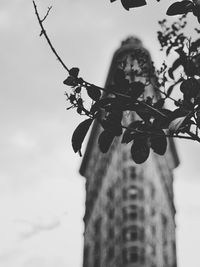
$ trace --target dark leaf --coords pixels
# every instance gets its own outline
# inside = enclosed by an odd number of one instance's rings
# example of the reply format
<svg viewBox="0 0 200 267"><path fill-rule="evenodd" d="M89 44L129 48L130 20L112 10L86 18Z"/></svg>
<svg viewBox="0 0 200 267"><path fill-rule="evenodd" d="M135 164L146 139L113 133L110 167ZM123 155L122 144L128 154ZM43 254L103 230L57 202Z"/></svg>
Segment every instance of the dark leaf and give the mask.
<svg viewBox="0 0 200 267"><path fill-rule="evenodd" d="M117 69L114 75L114 78L113 79L115 84L120 84L124 82L125 78L125 74L123 70L121 69Z"/></svg>
<svg viewBox="0 0 200 267"><path fill-rule="evenodd" d="M120 136L122 133L121 121L122 119L122 112L118 111L119 112L113 112L109 113L106 117L106 119L102 120L101 123L102 127L106 130L110 132L115 136Z"/></svg>
<svg viewBox="0 0 200 267"><path fill-rule="evenodd" d="M85 137L93 120L94 119L88 119L84 121L79 124L75 130L72 136L72 146L75 153L81 150L82 144Z"/></svg>
<svg viewBox="0 0 200 267"><path fill-rule="evenodd" d="M135 137L135 133L131 133L131 131L127 129L128 130L125 130L123 135L122 138L121 143L129 144L128 143L132 141L133 141L134 137Z"/></svg>
<svg viewBox="0 0 200 267"><path fill-rule="evenodd" d="M130 85L129 94L130 96L136 99L142 94L144 93L145 85L141 82L132 82Z"/></svg>
<svg viewBox="0 0 200 267"><path fill-rule="evenodd" d="M193 52L197 51L197 50L200 46L200 39L197 39L197 40L191 43L190 51Z"/></svg>
<svg viewBox="0 0 200 267"><path fill-rule="evenodd" d="M76 87L75 91L76 93L80 93L81 91L81 86L77 86L79 87Z"/></svg>
<svg viewBox="0 0 200 267"><path fill-rule="evenodd" d="M102 153L106 153L109 149L113 141L114 137L114 135L110 132L105 130L105 131L102 132L99 137L98 142L99 147Z"/></svg>
<svg viewBox="0 0 200 267"><path fill-rule="evenodd" d="M81 115L83 110L83 107L82 106L78 106L77 111L77 113Z"/></svg>
<svg viewBox="0 0 200 267"><path fill-rule="evenodd" d="M185 80L181 83L180 88L181 91L184 95L185 97L191 99L189 98L196 97L200 92L200 84L197 79L193 78L188 78L190 79Z"/></svg>
<svg viewBox="0 0 200 267"><path fill-rule="evenodd" d="M68 76L67 79L64 80L63 83L68 86L74 86L78 85L76 79L72 76Z"/></svg>
<svg viewBox="0 0 200 267"><path fill-rule="evenodd" d="M148 140L149 139L142 139L138 138L134 140L134 142L131 147L131 154L132 158L135 163L140 164L146 161L149 155L150 151L150 146Z"/></svg>
<svg viewBox="0 0 200 267"><path fill-rule="evenodd" d="M114 98L103 98L93 104L90 110L90 112L94 114L95 112L102 108L105 108L111 105L111 104L116 102L116 99Z"/></svg>
<svg viewBox="0 0 200 267"><path fill-rule="evenodd" d="M142 6L146 5L146 1L144 0L121 0L121 2L123 6L126 10L129 10L129 8L133 8Z"/></svg>
<svg viewBox="0 0 200 267"><path fill-rule="evenodd" d="M167 117L160 116L159 114L155 116L155 121L154 119L153 126L156 128L164 129L168 128L169 124L171 120L172 111L171 111L167 109L159 109L159 111L160 111Z"/></svg>
<svg viewBox="0 0 200 267"><path fill-rule="evenodd" d="M155 135L155 136L150 137L151 147L155 153L159 154L160 155L164 155L166 151L167 147L167 141L164 131L160 130L157 130L159 131L154 132L160 136Z"/></svg>
<svg viewBox="0 0 200 267"><path fill-rule="evenodd" d="M165 99L162 98L160 99L154 104L154 108L159 109L161 109L163 106L165 102Z"/></svg>
<svg viewBox="0 0 200 267"><path fill-rule="evenodd" d="M101 95L101 91L95 86L90 86L86 88L87 90L88 95L92 100L97 101L100 99Z"/></svg>
<svg viewBox="0 0 200 267"><path fill-rule="evenodd" d="M191 1L183 0L185 1L177 2L173 3L168 9L166 14L170 16L176 15L185 14L193 10L194 5L193 4Z"/></svg>
<svg viewBox="0 0 200 267"><path fill-rule="evenodd" d="M186 58L180 57L174 61L171 68L169 68L168 73L170 78L173 79L174 79L174 77L173 73L176 69L182 65L183 66L185 65L185 61L188 59L185 57Z"/></svg>
<svg viewBox="0 0 200 267"><path fill-rule="evenodd" d="M71 68L69 71L70 76L72 76L76 78L78 77L79 72L79 68Z"/></svg>

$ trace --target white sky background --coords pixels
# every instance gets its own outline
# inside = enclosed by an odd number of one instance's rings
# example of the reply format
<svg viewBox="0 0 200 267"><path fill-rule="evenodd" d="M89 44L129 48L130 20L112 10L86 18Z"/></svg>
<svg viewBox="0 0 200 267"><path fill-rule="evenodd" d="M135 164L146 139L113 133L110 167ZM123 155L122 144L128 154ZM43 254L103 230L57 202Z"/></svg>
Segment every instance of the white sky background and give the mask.
<svg viewBox="0 0 200 267"><path fill-rule="evenodd" d="M0 120L1 124L0 141L0 267L81 267L82 261L82 242L83 226L82 219L84 212L84 180L78 173L80 158L72 152L71 143L71 136L76 126L82 119L72 111L65 111L66 106L64 92L65 88L62 82L67 75L49 49L44 39L39 37L40 30L34 12L31 0L0 0L0 34L1 38L0 47ZM129 35L133 34L142 39L144 46L150 50L152 57L156 62L160 62L159 46L156 38L157 20L163 18L170 1L164 0L159 4L155 1L151 0L147 7L135 9L128 12L122 8L119 0L111 5L109 0L43 0L38 2L38 7L41 13L45 14L47 7L53 4L53 9L45 24L48 33L57 50L69 67L78 66L81 70L81 75L87 80L103 86L112 56L121 41ZM178 213L177 218L178 263L180 267L200 267L200 261L198 253L200 241L200 179L199 175L200 169L199 159L200 151L200 145L187 141L182 141L177 144L182 165L176 170L175 183L176 204Z"/></svg>

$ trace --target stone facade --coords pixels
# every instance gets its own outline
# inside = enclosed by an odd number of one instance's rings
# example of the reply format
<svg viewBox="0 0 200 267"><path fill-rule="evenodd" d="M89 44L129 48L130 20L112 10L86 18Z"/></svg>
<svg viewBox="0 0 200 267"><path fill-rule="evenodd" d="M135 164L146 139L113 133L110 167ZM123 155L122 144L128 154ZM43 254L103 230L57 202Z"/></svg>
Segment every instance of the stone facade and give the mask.
<svg viewBox="0 0 200 267"><path fill-rule="evenodd" d="M178 159L174 145L170 139L167 153L163 156L158 156L152 151L149 158L145 163L138 165L132 161L130 153L130 145L121 144L120 139L116 137L109 151L105 155L98 150L97 139L99 134L102 130L100 126L94 123L80 170L80 172L86 179L86 207L84 219L85 225L83 267L176 267L175 216L175 210L173 200L173 176L172 171L178 164ZM106 84L112 83L112 75L118 64L125 57L131 67L134 63L134 59L133 55L135 50L141 49L142 45L138 39L130 37L127 41L123 42L121 47L115 54L111 65ZM135 113L124 115L124 122L128 122L135 119ZM143 47L142 51L146 53L149 57L148 65L150 66L150 56ZM153 92L152 86L149 86L149 93Z"/></svg>

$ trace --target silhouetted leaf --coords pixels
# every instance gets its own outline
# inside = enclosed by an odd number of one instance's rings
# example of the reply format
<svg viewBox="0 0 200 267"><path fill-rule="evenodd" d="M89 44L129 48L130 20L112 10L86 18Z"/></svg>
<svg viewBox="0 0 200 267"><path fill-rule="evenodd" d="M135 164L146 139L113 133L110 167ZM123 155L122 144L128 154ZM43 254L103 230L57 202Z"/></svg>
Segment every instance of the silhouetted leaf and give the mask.
<svg viewBox="0 0 200 267"><path fill-rule="evenodd" d="M183 0L185 1L177 2L173 3L168 9L166 14L170 16L176 15L185 14L193 10L194 5L193 4L191 1Z"/></svg>
<svg viewBox="0 0 200 267"><path fill-rule="evenodd" d="M160 136L154 135L156 136L151 136L150 139L151 143L151 147L155 153L159 154L160 155L164 155L166 151L167 147L167 141L164 131L160 130L157 130L159 131L154 132Z"/></svg>
<svg viewBox="0 0 200 267"><path fill-rule="evenodd" d="M69 70L69 71L70 76L72 76L76 78L78 77L79 72L79 68L73 68Z"/></svg>
<svg viewBox="0 0 200 267"><path fill-rule="evenodd" d="M116 102L116 99L115 98L111 98L107 97L109 98L103 98L98 101L95 102L92 106L90 110L91 113L95 113L97 111L101 108L106 108L106 107L111 105L111 104Z"/></svg>
<svg viewBox="0 0 200 267"><path fill-rule="evenodd" d="M128 144L129 142L133 141L135 134L136 133L131 133L131 131L127 129L126 129L123 134L121 142L122 143Z"/></svg>
<svg viewBox="0 0 200 267"><path fill-rule="evenodd" d="M105 119L101 120L101 124L104 129L112 133L112 135L116 136L120 136L122 134L122 130L121 123L123 113L120 111L112 112L107 115Z"/></svg>
<svg viewBox="0 0 200 267"><path fill-rule="evenodd" d="M123 6L126 10L129 10L129 8L133 8L142 6L146 5L146 1L144 0L121 0L121 2Z"/></svg>
<svg viewBox="0 0 200 267"><path fill-rule="evenodd" d="M198 80L194 78L190 78L186 80L185 80L181 83L180 88L181 91L184 95L185 97L191 99L189 98L196 97L200 92L200 84Z"/></svg>
<svg viewBox="0 0 200 267"><path fill-rule="evenodd" d="M68 76L67 79L64 80L63 83L68 86L74 86L78 85L76 79L72 76Z"/></svg>
<svg viewBox="0 0 200 267"><path fill-rule="evenodd" d="M110 132L105 130L105 131L102 132L99 137L98 142L99 147L102 153L106 153L109 149L112 143L115 136Z"/></svg>
<svg viewBox="0 0 200 267"><path fill-rule="evenodd" d="M75 153L81 150L82 144L85 137L93 120L94 119L86 119L86 120L80 123L75 130L72 136L72 146Z"/></svg>
<svg viewBox="0 0 200 267"><path fill-rule="evenodd" d="M145 85L141 82L132 82L130 85L129 94L130 96L136 99L142 94L144 93Z"/></svg>
<svg viewBox="0 0 200 267"><path fill-rule="evenodd" d="M120 84L124 82L125 78L125 74L123 70L118 68L115 72L113 79L115 84Z"/></svg>
<svg viewBox="0 0 200 267"><path fill-rule="evenodd" d="M79 87L76 87L75 91L76 93L80 93L82 88L80 87L82 86L77 86Z"/></svg>
<svg viewBox="0 0 200 267"><path fill-rule="evenodd" d="M148 139L143 139L137 138L139 139L135 139L134 142L131 147L131 154L132 158L135 163L140 164L146 161L149 155L150 151L150 145L148 141Z"/></svg>
<svg viewBox="0 0 200 267"><path fill-rule="evenodd" d="M155 121L154 119L153 126L156 128L167 129L171 120L172 113L173 112L167 109L159 109L160 113L161 111L162 113L163 114L167 117L163 117L159 115L159 114L155 116Z"/></svg>
<svg viewBox="0 0 200 267"><path fill-rule="evenodd" d="M95 86L90 86L86 88L88 95L92 100L97 101L100 99L101 95L101 91Z"/></svg>

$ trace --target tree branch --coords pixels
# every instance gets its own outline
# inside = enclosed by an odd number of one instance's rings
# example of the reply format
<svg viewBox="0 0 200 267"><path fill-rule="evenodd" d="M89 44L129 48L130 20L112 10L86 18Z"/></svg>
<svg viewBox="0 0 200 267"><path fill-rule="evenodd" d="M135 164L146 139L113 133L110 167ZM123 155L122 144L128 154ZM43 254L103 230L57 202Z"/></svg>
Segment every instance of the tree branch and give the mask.
<svg viewBox="0 0 200 267"><path fill-rule="evenodd" d="M49 14L51 9L52 9L52 6L50 6L50 8L49 6L46 14L42 20L40 21L43 23L45 19L46 19Z"/></svg>
<svg viewBox="0 0 200 267"><path fill-rule="evenodd" d="M51 8L48 9L47 13L43 19L41 19L37 9L37 6L34 0L33 3L33 4L35 11L36 16L38 20L39 24L41 28L41 31L40 36L44 35L45 38L52 51L55 55L60 63L67 72L69 72L69 69L62 60L56 51L49 38L47 34L43 25L43 21L45 20L49 13Z"/></svg>

